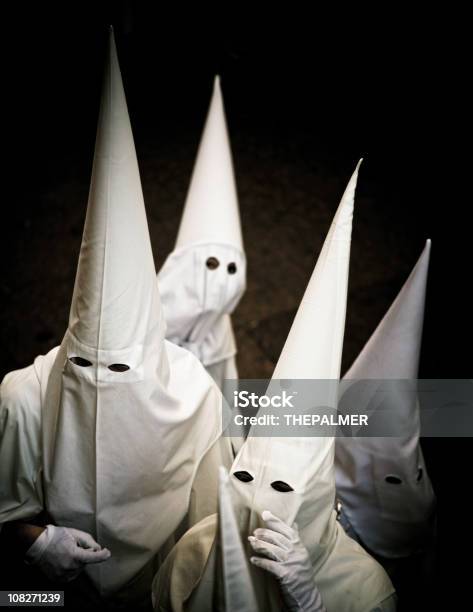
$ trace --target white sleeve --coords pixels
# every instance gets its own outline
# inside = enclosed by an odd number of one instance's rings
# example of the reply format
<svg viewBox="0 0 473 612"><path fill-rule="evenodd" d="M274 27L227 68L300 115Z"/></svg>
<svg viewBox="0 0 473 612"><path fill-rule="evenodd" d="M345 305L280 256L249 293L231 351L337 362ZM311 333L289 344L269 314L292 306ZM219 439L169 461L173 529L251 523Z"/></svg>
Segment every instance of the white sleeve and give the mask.
<svg viewBox="0 0 473 612"><path fill-rule="evenodd" d="M397 606L397 598L395 594L392 595L385 599L375 608L370 612L396 612Z"/></svg>
<svg viewBox="0 0 473 612"><path fill-rule="evenodd" d="M30 366L7 374L0 385L0 523L32 517L41 512L43 501L40 473L41 469L41 411L40 386L34 366Z"/></svg>

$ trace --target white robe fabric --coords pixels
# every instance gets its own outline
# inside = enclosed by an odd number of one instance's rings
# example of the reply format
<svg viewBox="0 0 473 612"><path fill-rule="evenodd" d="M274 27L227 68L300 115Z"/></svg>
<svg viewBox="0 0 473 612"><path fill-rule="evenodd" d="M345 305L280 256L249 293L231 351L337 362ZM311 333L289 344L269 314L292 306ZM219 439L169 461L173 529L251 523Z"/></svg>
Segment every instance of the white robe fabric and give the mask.
<svg viewBox="0 0 473 612"><path fill-rule="evenodd" d="M22 484L18 488L11 477L0 505L2 521L29 517L38 509L44 507L57 525L85 530L112 553L105 563L87 566L85 570L101 596L108 598L128 589L130 597L147 594L158 554L186 515L190 503L192 482L200 461L221 434L221 394L198 360L189 352L164 340L165 324L161 308L135 150L112 32L103 90L89 200L67 332L59 348L27 371L28 385L17 384L21 372L9 376L2 386L0 420L7 423L1 439L2 470ZM22 420L28 411L35 415L36 425L22 429Z"/></svg>
<svg viewBox="0 0 473 612"><path fill-rule="evenodd" d="M187 532L176 544L165 559L153 581L153 598L155 612L201 612L205 610L218 610L222 612L229 612L216 584L218 577L217 557L215 553L218 524L218 515L211 515L200 522ZM396 612L396 598L391 584L382 568L354 541L348 537L333 516L332 540L321 542L321 556L319 562L314 568L314 578L328 612ZM276 585L268 583L273 601L253 608L254 612L282 612L283 608L276 589L272 590ZM259 579L264 581L264 575L260 572Z"/></svg>
<svg viewBox="0 0 473 612"><path fill-rule="evenodd" d="M435 497L420 445L420 417L415 385L417 376L422 333L430 244L429 240L420 258L399 294L344 378L345 393L351 392L354 402L364 410L373 403L376 391L385 381L391 381L390 392L379 407L385 411L385 419L391 419L396 428L397 437L372 437L336 438L336 475L337 493L342 505L342 511L361 543L378 556L392 559L405 557L417 553L430 546L434 529ZM351 379L361 389L360 394L350 386ZM396 384L396 393L392 392Z"/></svg>
<svg viewBox="0 0 473 612"><path fill-rule="evenodd" d="M41 384L47 379L59 349L58 346L44 356L38 356L30 366L8 373L0 384L0 523L34 516L42 511L44 503L42 481L41 444Z"/></svg>

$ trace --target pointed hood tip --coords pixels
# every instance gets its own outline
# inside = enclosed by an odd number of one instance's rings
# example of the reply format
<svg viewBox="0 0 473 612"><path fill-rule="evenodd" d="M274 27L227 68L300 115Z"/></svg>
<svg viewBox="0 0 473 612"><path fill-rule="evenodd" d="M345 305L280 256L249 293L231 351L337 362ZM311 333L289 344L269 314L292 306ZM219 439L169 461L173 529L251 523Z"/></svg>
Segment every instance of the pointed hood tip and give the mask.
<svg viewBox="0 0 473 612"><path fill-rule="evenodd" d="M108 52L109 54L113 53L113 49L116 49L116 44L114 30L113 25L109 25L108 47L109 51Z"/></svg>
<svg viewBox="0 0 473 612"><path fill-rule="evenodd" d="M363 161L363 158L360 158L356 164L351 176L347 185L347 189L352 185L356 186L358 178L359 172L360 167Z"/></svg>
<svg viewBox="0 0 473 612"><path fill-rule="evenodd" d="M234 247L240 251L244 251L240 217L231 150L225 115L223 97L219 83L220 75L216 74L209 107L194 166L175 245L175 249L203 242L228 245Z"/></svg>
<svg viewBox="0 0 473 612"><path fill-rule="evenodd" d="M426 241L423 249L419 259L424 259L427 261L427 265L430 260L431 246L431 240L429 237Z"/></svg>
<svg viewBox="0 0 473 612"><path fill-rule="evenodd" d="M356 164L355 168L353 172L352 178L355 180L357 179L360 167L363 161L363 158L360 158Z"/></svg>
<svg viewBox="0 0 473 612"><path fill-rule="evenodd" d="M221 81L220 75L217 73L214 77L214 80L212 98L213 100L218 99L222 100Z"/></svg>
<svg viewBox="0 0 473 612"><path fill-rule="evenodd" d="M93 168L82 241L69 319L69 330L78 341L87 346L107 350L117 350L134 346L155 330L164 333L155 268L133 137L112 29L111 28L103 79L101 101L97 129ZM97 283L96 278L109 278L106 284ZM117 264L126 255L127 267ZM146 311L150 316L139 316ZM128 313L138 313L132 317Z"/></svg>
<svg viewBox="0 0 473 612"><path fill-rule="evenodd" d="M431 240L427 239L423 249L396 297L344 377L346 379L417 379L421 343L426 291L430 258L430 250ZM401 402L400 406L406 405L406 411L411 404ZM409 342L404 341L408 334Z"/></svg>
<svg viewBox="0 0 473 612"><path fill-rule="evenodd" d="M315 266L273 373L272 379L339 379L345 322L354 199L357 176L356 169L347 185L339 204ZM314 350L313 337L320 339L317 346ZM327 359L329 353L331 358Z"/></svg>
<svg viewBox="0 0 473 612"><path fill-rule="evenodd" d="M355 194L358 186L359 170L361 164L364 158L360 158L352 174L349 179L344 192L340 201L333 223L336 225L340 222L344 222L342 217L340 217L340 211L345 210L349 210L353 211L355 203Z"/></svg>

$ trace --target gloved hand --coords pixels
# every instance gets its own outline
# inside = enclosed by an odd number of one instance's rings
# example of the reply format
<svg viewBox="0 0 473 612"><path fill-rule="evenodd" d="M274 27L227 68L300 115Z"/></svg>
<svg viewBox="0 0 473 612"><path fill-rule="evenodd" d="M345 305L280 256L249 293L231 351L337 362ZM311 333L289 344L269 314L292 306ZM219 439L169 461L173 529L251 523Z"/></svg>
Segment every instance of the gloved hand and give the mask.
<svg viewBox="0 0 473 612"><path fill-rule="evenodd" d="M297 525L291 527L267 510L262 513L262 517L268 528L258 528L248 538L253 550L262 557L251 557L250 561L255 565L273 574L279 583L285 605L290 612L325 612L320 593L317 588L314 581L314 573L308 551L300 540Z"/></svg>
<svg viewBox="0 0 473 612"><path fill-rule="evenodd" d="M90 534L76 529L49 525L35 541L26 553L25 559L27 563L38 566L49 579L56 581L69 582L78 576L88 563L97 563L107 560L111 555L109 550L100 546Z"/></svg>

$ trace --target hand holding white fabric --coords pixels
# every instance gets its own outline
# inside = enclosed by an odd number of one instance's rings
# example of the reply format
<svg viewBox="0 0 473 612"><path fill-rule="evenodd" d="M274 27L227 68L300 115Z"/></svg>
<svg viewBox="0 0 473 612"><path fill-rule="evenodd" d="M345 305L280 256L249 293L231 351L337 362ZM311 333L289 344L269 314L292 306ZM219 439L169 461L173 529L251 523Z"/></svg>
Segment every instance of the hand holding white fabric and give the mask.
<svg viewBox="0 0 473 612"><path fill-rule="evenodd" d="M110 558L111 554L109 550L100 546L91 535L83 531L75 529L48 525L28 550L25 558L28 563L38 566L49 579L57 581L69 582L78 576L86 564L102 562Z"/></svg>
<svg viewBox="0 0 473 612"><path fill-rule="evenodd" d="M262 513L262 517L268 528L259 528L255 530L253 535L248 538L253 549L259 556L250 559L253 564L273 574L279 582L286 607L292 612L325 612L320 593L314 583L314 572L307 549L300 540L297 525L291 527L267 510Z"/></svg>

